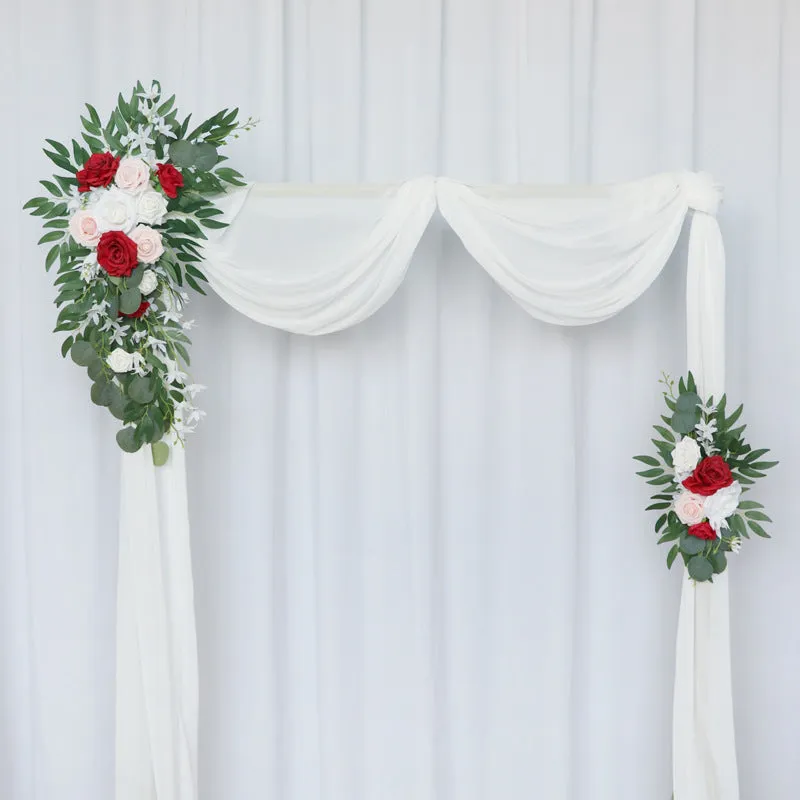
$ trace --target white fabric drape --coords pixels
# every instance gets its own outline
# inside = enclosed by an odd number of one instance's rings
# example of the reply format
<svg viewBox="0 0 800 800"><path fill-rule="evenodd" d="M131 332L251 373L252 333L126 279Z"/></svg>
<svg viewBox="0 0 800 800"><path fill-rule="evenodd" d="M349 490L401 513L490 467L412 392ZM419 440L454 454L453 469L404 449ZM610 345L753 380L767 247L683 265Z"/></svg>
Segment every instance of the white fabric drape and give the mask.
<svg viewBox="0 0 800 800"><path fill-rule="evenodd" d="M180 800L197 797L198 674L188 505L184 449L174 446L166 464L157 469L153 464L149 448L122 457L117 612L116 787L115 800Z"/></svg>
<svg viewBox="0 0 800 800"><path fill-rule="evenodd" d="M363 321L381 307L399 287L412 256L435 209L435 184L431 177L408 181L386 196L379 189L377 199L359 199L375 193L368 189L356 190L357 199L317 196L313 188L303 195L290 187L287 194L263 186L234 192L223 205L229 206L227 218L236 219L236 225L221 237L222 244L208 246L207 275L214 290L234 308L261 323L291 332L317 335L342 330Z"/></svg>
<svg viewBox="0 0 800 800"><path fill-rule="evenodd" d="M227 303L256 321L291 332L317 335L341 330L363 321L387 302L401 284L412 255L438 203L443 215L476 260L513 299L537 320L562 325L585 325L609 319L638 298L657 278L675 248L688 210L708 211L693 232L689 254L692 285L689 292L692 357L706 335L714 338L714 356L724 352L716 323L707 320L707 312L720 313L725 296L698 310L698 297L708 298L724 281L724 255L714 219L719 196L709 176L687 173L660 175L627 184L591 187L470 187L449 179L419 178L394 187L328 187L258 186L234 191L220 202L227 220L236 223L206 246L206 271L213 288Z"/></svg>
<svg viewBox="0 0 800 800"><path fill-rule="evenodd" d="M682 587L676 653L676 670L673 715L673 785L675 800L720 800L739 797L739 783L736 765L730 658L729 577L727 570L711 584L696 584L686 576ZM698 191L689 242L686 298L688 367L697 378L699 388L704 397L720 397L724 391L725 356L725 255L719 228L713 216L718 206L712 193L704 192L705 201Z"/></svg>
<svg viewBox="0 0 800 800"><path fill-rule="evenodd" d="M676 373L685 367L685 242L648 292L616 318L589 328L561 328L535 321L503 293L434 217L393 300L360 325L331 336L297 337L254 323L213 296L192 301L192 378L210 388L200 398L209 415L189 444L188 462L200 675L199 791L201 800L268 798L272 800L524 800L638 800L670 797L674 639L681 575L667 571L653 541L646 489L632 473L631 454L648 450L648 429L662 405L653 384L661 368ZM742 799L795 800L799 782L800 690L797 679L800 538L789 533L799 514L800 427L791 424L792 400L800 392L798 187L800 171L800 7L784 0L458 0L265 0L138 2L7 0L0 32L4 173L0 218L4 257L0 352L0 793L4 800L81 800L113 797L119 456L112 443L116 422L89 402L86 375L57 354L51 274L44 273L40 225L19 208L53 169L37 147L46 136L66 141L77 133L77 114L88 99L105 115L123 87L155 75L196 120L232 104L262 120L228 150L232 165L255 182L305 184L395 184L420 175L447 175L470 184L598 184L683 168L708 171L726 185L720 217L728 258L727 390L746 405L750 435L783 462L757 490L775 521L771 542L754 541L730 566L732 676Z"/></svg>
<svg viewBox="0 0 800 800"><path fill-rule="evenodd" d="M213 288L236 309L257 320L294 332L327 333L350 327L377 311L397 290L438 198L445 216L481 265L532 317L563 325L583 325L607 319L635 301L660 273L672 252L688 210L695 210L688 251L687 336L690 365L707 391L720 393L724 370L724 248L714 215L719 204L718 192L708 175L659 176L624 186L551 190L515 187L512 198L499 199L448 180L419 179L399 186L386 203L385 192L342 188L302 192L290 187L250 187L232 193L220 203L230 227L206 247L207 269ZM192 599L187 507L180 516L180 546L171 571L162 568L152 466L124 457L124 465L138 464L137 481L123 470L121 575L125 576L117 632L124 641L139 633L139 649L129 648L118 659L118 704L126 713L118 714L118 772L123 776L155 773L158 798L196 799L196 784L191 780L175 781L176 769L194 776L195 732L176 723L197 719L196 670L193 633L181 649L173 644L195 627L191 602L182 604L183 613L172 613L161 595L182 592ZM674 721L674 789L677 800L739 800L731 690L727 575L716 587L684 585L678 634ZM152 576L163 577L155 603L131 613L127 596L147 597ZM170 666L175 660L188 666L189 688L170 682ZM140 558L126 546L127 541L146 542L153 536L148 555ZM149 516L140 514L133 496L152 497ZM179 718L154 719L153 709L173 710L177 705ZM142 762L140 741L150 742L151 761ZM167 495L160 500L170 508L186 500ZM138 702L149 714L138 718L129 704ZM154 667L166 672L157 680L146 680ZM140 662L145 681L129 662ZM377 201L358 196L377 193Z"/></svg>

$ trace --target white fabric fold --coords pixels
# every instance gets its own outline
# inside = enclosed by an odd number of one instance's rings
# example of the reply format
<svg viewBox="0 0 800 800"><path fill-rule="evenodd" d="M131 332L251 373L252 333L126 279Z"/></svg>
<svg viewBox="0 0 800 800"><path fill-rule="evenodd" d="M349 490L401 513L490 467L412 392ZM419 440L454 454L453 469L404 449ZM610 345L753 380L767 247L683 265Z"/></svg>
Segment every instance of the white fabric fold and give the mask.
<svg viewBox="0 0 800 800"><path fill-rule="evenodd" d="M638 298L658 276L675 248L689 204L679 175L660 175L640 181L618 185L570 189L519 187L510 194L500 188L476 188L441 178L438 183L438 199L441 212L476 260L504 290L532 316L543 321L561 325L585 325L609 319Z"/></svg>
<svg viewBox="0 0 800 800"><path fill-rule="evenodd" d="M180 446L173 448L167 465L157 468L153 465L149 445L136 453L122 455L119 543L117 630L116 744L116 800L194 800L197 796L197 747L198 681L194 605L184 451Z"/></svg>
<svg viewBox="0 0 800 800"><path fill-rule="evenodd" d="M375 193L343 190L339 197L334 191L322 198L299 195L289 187L282 193L278 187L252 187L237 214L234 208L230 215L236 221L218 240L208 242L204 268L212 288L229 304L255 321L295 333L318 335L339 331L363 321L388 301L402 282L410 261L435 209L435 181L425 176Z"/></svg>
<svg viewBox="0 0 800 800"><path fill-rule="evenodd" d="M675 800L738 800L739 790L736 760L730 660L729 584L727 572L716 577L713 584L696 584L685 575L682 590L677 639L673 721L673 777ZM707 190L704 196L696 196L688 249L687 282L687 337L688 367L696 377L702 394L720 397L724 390L725 372L725 255L719 226L714 216L719 200Z"/></svg>
<svg viewBox="0 0 800 800"><path fill-rule="evenodd" d="M719 395L724 384L724 250L715 215L721 194L707 175L675 172L620 185L593 187L470 187L447 179L419 178L397 186L307 188L255 185L232 192L218 202L230 227L208 239L204 268L213 289L229 304L255 321L300 334L319 335L345 329L366 319L388 301L401 284L410 261L437 205L474 258L515 301L537 319L560 325L586 325L607 319L634 302L656 279L672 253L689 209L694 209L688 249L687 338L689 366L706 392ZM148 449L123 458L118 623L117 800L195 800L197 793L197 665L184 452L175 449L167 466L155 469ZM710 585L684 584L678 630L674 725L674 788L676 800L739 800L730 679L728 587L726 574Z"/></svg>

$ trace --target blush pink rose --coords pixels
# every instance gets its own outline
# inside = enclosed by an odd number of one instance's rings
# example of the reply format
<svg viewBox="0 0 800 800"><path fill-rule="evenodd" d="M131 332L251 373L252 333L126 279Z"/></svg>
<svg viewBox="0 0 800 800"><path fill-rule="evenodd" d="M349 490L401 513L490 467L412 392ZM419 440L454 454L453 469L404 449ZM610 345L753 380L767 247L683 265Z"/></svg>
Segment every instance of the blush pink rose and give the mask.
<svg viewBox="0 0 800 800"><path fill-rule="evenodd" d="M158 231L146 225L139 225L131 232L130 237L137 245L137 257L140 262L148 264L152 264L156 262L164 252L162 237Z"/></svg>
<svg viewBox="0 0 800 800"><path fill-rule="evenodd" d="M704 497L688 492L682 492L676 499L674 505L674 510L681 522L689 526L698 524L703 520L705 515L704 506Z"/></svg>
<svg viewBox="0 0 800 800"><path fill-rule="evenodd" d="M130 193L137 194L142 191L149 185L150 171L146 163L142 159L136 158L128 157L120 160L114 179L118 187Z"/></svg>
<svg viewBox="0 0 800 800"><path fill-rule="evenodd" d="M101 234L97 220L91 212L84 210L79 210L69 219L69 230L72 237L78 244L88 247L95 247L99 240Z"/></svg>

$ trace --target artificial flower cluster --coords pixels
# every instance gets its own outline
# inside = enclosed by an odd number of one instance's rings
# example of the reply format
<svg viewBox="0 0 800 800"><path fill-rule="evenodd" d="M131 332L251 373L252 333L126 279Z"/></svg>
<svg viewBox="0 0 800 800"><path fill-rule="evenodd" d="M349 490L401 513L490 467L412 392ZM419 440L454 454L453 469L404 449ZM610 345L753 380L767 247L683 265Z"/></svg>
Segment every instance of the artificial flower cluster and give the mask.
<svg viewBox="0 0 800 800"><path fill-rule="evenodd" d="M743 410L742 405L727 417L725 394L717 404L712 397L704 402L697 393L694 377L690 373L686 380L681 378L676 396L674 382L665 374L662 379L665 400L671 415L661 417L665 424L653 426L661 439L653 439L658 456L635 456L648 468L637 473L658 489L648 510L662 511L654 527L661 536L658 543L673 542L666 559L669 568L680 553L692 579L699 581L710 581L727 568L727 552L739 553L742 539L749 537L749 531L768 538L762 523L771 521L760 503L742 498L754 482L778 463L763 460L768 449L753 450L743 439L744 425L736 427Z"/></svg>
<svg viewBox="0 0 800 800"><path fill-rule="evenodd" d="M91 398L125 424L116 436L121 449L132 453L150 442L156 464L166 461L169 442L182 441L204 414L193 403L200 386L192 383L187 373L190 321L184 321L183 312L188 299L184 284L200 292L205 277L199 268L204 230L225 227L210 197L224 191L227 185L242 185L240 173L219 165L225 160L216 149L240 130L249 130L256 122L237 123L237 110L223 110L188 132L189 117L179 122L172 97L162 102L160 85L155 81L148 91L138 83L127 102L121 95L105 126L94 108L87 104L88 117L82 117L84 145L74 140L71 148L50 139L45 154L65 173L41 182L50 196L31 199L24 207L44 219L45 234L39 243L51 243L45 268L59 262L56 303L60 308L56 330L70 333L61 350L86 369L92 382Z"/></svg>

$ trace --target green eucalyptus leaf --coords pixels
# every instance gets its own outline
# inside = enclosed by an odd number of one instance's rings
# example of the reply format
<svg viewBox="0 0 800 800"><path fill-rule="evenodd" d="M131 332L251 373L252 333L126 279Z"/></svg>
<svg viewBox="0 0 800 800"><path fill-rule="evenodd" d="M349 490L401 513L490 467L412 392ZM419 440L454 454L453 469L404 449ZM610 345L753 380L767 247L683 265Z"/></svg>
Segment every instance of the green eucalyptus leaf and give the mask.
<svg viewBox="0 0 800 800"><path fill-rule="evenodd" d="M111 405L113 398L113 394L110 390L114 388L113 385L103 381L100 381L93 384L90 391L92 402L101 406L107 407Z"/></svg>
<svg viewBox="0 0 800 800"><path fill-rule="evenodd" d="M115 392L109 405L109 409L113 416L120 420L124 420L126 411L128 406L128 400L121 392L118 387L114 386Z"/></svg>
<svg viewBox="0 0 800 800"><path fill-rule="evenodd" d="M128 289L138 288L140 284L145 271L145 267L143 264L139 264L132 272L130 276L126 280L126 285Z"/></svg>
<svg viewBox="0 0 800 800"><path fill-rule="evenodd" d="M681 434L688 434L693 430L701 418L701 413L698 407L691 411L676 411L673 415L671 421L671 427L677 432Z"/></svg>
<svg viewBox="0 0 800 800"><path fill-rule="evenodd" d="M689 555L695 555L703 552L705 548L705 541L694 536L682 535L679 544L681 551Z"/></svg>
<svg viewBox="0 0 800 800"><path fill-rule="evenodd" d="M96 381L104 375L104 362L98 357L88 365L87 372L90 379Z"/></svg>
<svg viewBox="0 0 800 800"><path fill-rule="evenodd" d="M171 143L169 150L169 155L170 159L176 166L186 168L194 166L195 160L195 147L192 143L182 140L178 140Z"/></svg>
<svg viewBox="0 0 800 800"><path fill-rule="evenodd" d="M194 163L197 169L204 171L210 171L218 162L218 153L216 147L206 142L194 145Z"/></svg>
<svg viewBox="0 0 800 800"><path fill-rule="evenodd" d="M126 427L117 432L116 437L117 442L121 449L126 452L131 453L137 452L141 446L141 442L137 441L135 428L131 427Z"/></svg>
<svg viewBox="0 0 800 800"><path fill-rule="evenodd" d="M709 560L712 566L714 574L722 573L727 567L727 558L723 549L709 555Z"/></svg>
<svg viewBox="0 0 800 800"><path fill-rule="evenodd" d="M697 555L689 560L687 566L690 577L696 581L709 581L714 573L714 569L709 559L701 555Z"/></svg>
<svg viewBox="0 0 800 800"><path fill-rule="evenodd" d="M153 462L156 467L163 466L168 460L170 452L169 445L163 441L159 441L151 444Z"/></svg>
<svg viewBox="0 0 800 800"><path fill-rule="evenodd" d="M97 353L89 342L83 341L77 341L72 346L70 350L70 354L73 361L80 366L88 367L94 361L98 359Z"/></svg>
<svg viewBox="0 0 800 800"><path fill-rule="evenodd" d="M680 394L676 402L676 407L678 411L683 411L692 412L702 402L700 397L695 392L687 392Z"/></svg>
<svg viewBox="0 0 800 800"><path fill-rule="evenodd" d="M139 308L141 304L142 298L140 291L136 288L129 288L121 293L119 307L122 312L128 314L136 312Z"/></svg>
<svg viewBox="0 0 800 800"><path fill-rule="evenodd" d="M128 395L132 400L141 405L146 405L154 400L155 392L150 378L143 376L136 376L131 382L128 388Z"/></svg>

